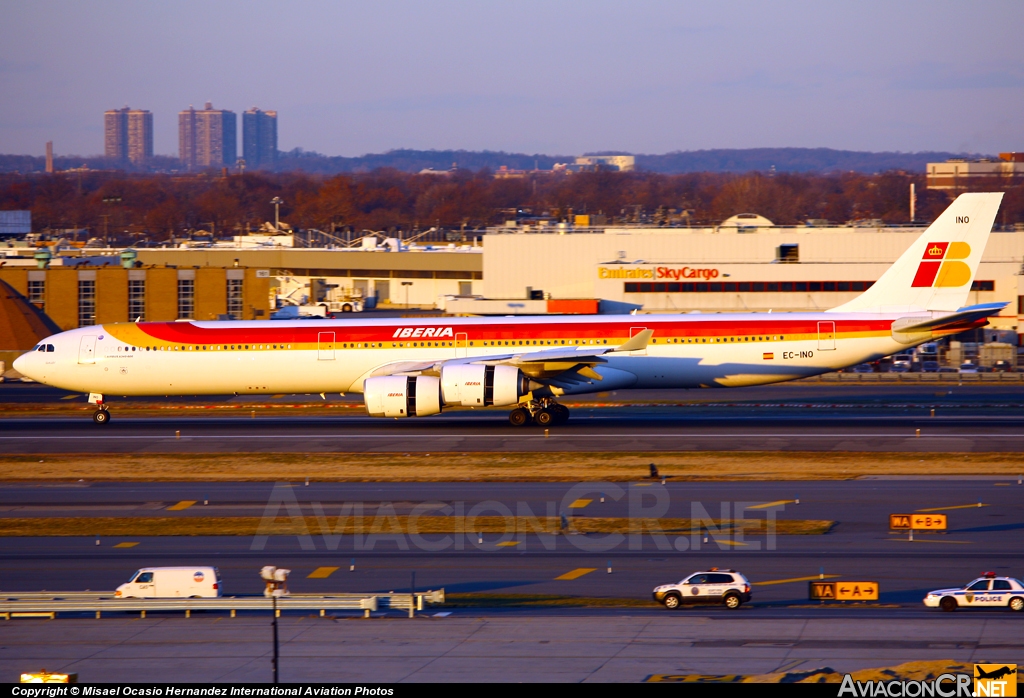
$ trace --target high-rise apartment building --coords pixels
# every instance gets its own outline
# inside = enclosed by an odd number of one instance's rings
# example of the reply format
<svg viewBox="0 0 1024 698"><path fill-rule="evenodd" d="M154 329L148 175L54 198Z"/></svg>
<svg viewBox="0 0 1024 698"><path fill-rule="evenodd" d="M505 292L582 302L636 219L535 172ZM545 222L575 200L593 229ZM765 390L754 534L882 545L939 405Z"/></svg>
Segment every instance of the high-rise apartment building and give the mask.
<svg viewBox="0 0 1024 698"><path fill-rule="evenodd" d="M152 114L147 110L134 110L127 107L120 109L107 111L104 115L105 156L120 161L129 161L134 164L140 164L153 155L153 125Z"/></svg>
<svg viewBox="0 0 1024 698"><path fill-rule="evenodd" d="M263 111L258 108L254 107L243 113L243 156L246 166L255 168L270 166L276 161L277 153L277 111Z"/></svg>
<svg viewBox="0 0 1024 698"><path fill-rule="evenodd" d="M227 110L214 110L211 102L206 102L204 110L196 110L192 107L179 113L179 151L182 162L190 170L233 165L237 158L237 125L235 112Z"/></svg>

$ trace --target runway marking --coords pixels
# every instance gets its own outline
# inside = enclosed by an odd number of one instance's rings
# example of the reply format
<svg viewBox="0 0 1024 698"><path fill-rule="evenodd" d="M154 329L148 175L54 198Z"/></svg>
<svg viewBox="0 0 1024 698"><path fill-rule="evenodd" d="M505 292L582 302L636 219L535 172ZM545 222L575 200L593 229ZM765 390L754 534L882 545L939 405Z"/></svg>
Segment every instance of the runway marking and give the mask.
<svg viewBox="0 0 1024 698"><path fill-rule="evenodd" d="M994 483L994 486L1009 486L1013 483L1005 483L999 482L1001 483Z"/></svg>
<svg viewBox="0 0 1024 698"><path fill-rule="evenodd" d="M936 540L922 539L910 540L906 538L891 538L890 540L897 542L924 543L951 544L974 544L970 541L946 540Z"/></svg>
<svg viewBox="0 0 1024 698"><path fill-rule="evenodd" d="M79 395L68 395L61 398L59 399L64 400L68 400L75 399L79 397Z"/></svg>
<svg viewBox="0 0 1024 698"><path fill-rule="evenodd" d="M781 506L792 503L795 503L796 500L780 500L754 506L744 507L748 510L772 508L777 506Z"/></svg>
<svg viewBox="0 0 1024 698"><path fill-rule="evenodd" d="M187 509L196 504L196 500L183 500L178 502L178 503L167 508L167 511L179 511Z"/></svg>
<svg viewBox="0 0 1024 698"><path fill-rule="evenodd" d="M518 545L520 541L505 541L496 544L496 547L512 547Z"/></svg>
<svg viewBox="0 0 1024 698"><path fill-rule="evenodd" d="M338 567L323 566L317 568L306 577L309 579L324 579L329 577L340 568Z"/></svg>
<svg viewBox="0 0 1024 698"><path fill-rule="evenodd" d="M137 542L122 542L112 546L115 548L132 548L140 544Z"/></svg>
<svg viewBox="0 0 1024 698"><path fill-rule="evenodd" d="M736 547L743 546L748 546L750 543L732 541L726 540L720 540L715 537L715 544L722 544Z"/></svg>
<svg viewBox="0 0 1024 698"><path fill-rule="evenodd" d="M916 510L917 513L934 512L958 509L967 509L985 507L990 506L990 505L979 502L974 504L949 506L921 509Z"/></svg>
<svg viewBox="0 0 1024 698"><path fill-rule="evenodd" d="M584 508L590 504L594 500L590 499L578 499L568 505L570 509L580 509Z"/></svg>
<svg viewBox="0 0 1024 698"><path fill-rule="evenodd" d="M636 487L647 487L652 486L653 483L646 482L644 483L631 483L631 486Z"/></svg>
<svg viewBox="0 0 1024 698"><path fill-rule="evenodd" d="M557 580L564 580L562 581L574 580L587 574L594 572L597 568L578 568L554 578Z"/></svg>
<svg viewBox="0 0 1024 698"><path fill-rule="evenodd" d="M837 578L841 575L831 574L822 576L820 575L783 579L758 582L751 582L752 585L759 586L773 585L809 581L815 581L821 579L828 579Z"/></svg>

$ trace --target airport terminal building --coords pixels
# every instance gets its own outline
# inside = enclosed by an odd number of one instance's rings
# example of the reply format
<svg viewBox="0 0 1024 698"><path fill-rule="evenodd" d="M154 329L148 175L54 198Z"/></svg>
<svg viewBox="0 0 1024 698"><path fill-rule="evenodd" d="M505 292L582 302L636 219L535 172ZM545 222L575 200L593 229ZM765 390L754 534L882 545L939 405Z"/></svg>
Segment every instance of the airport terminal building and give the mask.
<svg viewBox="0 0 1024 698"><path fill-rule="evenodd" d="M122 264L121 250L63 249L40 269L37 248L8 248L0 277L46 312L64 329L95 321L205 319L229 316L244 319L266 318L284 303L299 300L319 283L330 289L331 298L355 297L373 300L366 307L438 309L453 314L493 314L621 312L661 313L775 311L821 311L847 302L872 284L921 233L925 227L847 226L775 226L761 216L742 214L710 228L635 227L506 227L489 230L480 244L408 248L400 244L343 249L295 248L288 246L137 249L130 270ZM991 233L968 303L1006 302L1008 307L990 322L995 329L1022 331L1024 316L1024 229Z"/></svg>
<svg viewBox="0 0 1024 698"><path fill-rule="evenodd" d="M719 226L703 228L611 228L581 232L562 230L527 232L510 231L484 236L483 296L494 299L524 299L531 293L557 299L594 298L642 306L641 312L684 313L688 312L821 311L846 303L871 285L921 234L925 227L779 227L761 218L733 218ZM1017 331L1024 319L1024 231L991 233L968 303L1007 302L1007 308L991 321L994 328Z"/></svg>

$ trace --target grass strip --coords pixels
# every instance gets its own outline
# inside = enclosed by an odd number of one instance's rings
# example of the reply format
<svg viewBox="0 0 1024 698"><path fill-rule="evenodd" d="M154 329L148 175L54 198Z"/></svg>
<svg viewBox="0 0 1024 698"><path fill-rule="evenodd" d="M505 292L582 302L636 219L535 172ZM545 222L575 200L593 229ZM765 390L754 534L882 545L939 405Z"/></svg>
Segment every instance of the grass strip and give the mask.
<svg viewBox="0 0 1024 698"><path fill-rule="evenodd" d="M671 481L794 480L839 480L874 475L956 476L961 475L1016 476L1024 470L1024 453L905 453L736 451L732 452L575 452L542 453L526 452L451 452L433 456L421 453L181 453L10 455L0 456L0 473L5 481L66 481L70 480L127 481L275 481L386 482L449 482L454 481L533 482L624 482L648 479L648 464L654 463Z"/></svg>
<svg viewBox="0 0 1024 698"><path fill-rule="evenodd" d="M479 533L507 535L541 533L554 534L559 532L560 519L553 517L516 517L482 516L473 518L436 516L397 516L385 514L374 516L261 518L255 517L129 517L0 518L0 536L22 537L43 536L99 536L112 537L133 536L244 536L263 535L446 534ZM613 533L630 534L651 533L696 534L706 529L697 520L672 518L650 519L575 517L570 520L570 530L579 533ZM835 522L814 520L777 520L775 532L780 535L820 535L826 533ZM763 518L709 522L721 531L717 536L732 539L741 530L746 536L766 533L766 522Z"/></svg>

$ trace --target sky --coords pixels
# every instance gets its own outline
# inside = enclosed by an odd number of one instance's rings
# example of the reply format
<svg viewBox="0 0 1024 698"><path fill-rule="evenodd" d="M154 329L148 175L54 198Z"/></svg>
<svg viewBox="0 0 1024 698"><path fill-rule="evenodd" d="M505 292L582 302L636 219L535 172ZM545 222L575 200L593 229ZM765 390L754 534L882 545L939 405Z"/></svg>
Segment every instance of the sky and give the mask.
<svg viewBox="0 0 1024 698"><path fill-rule="evenodd" d="M353 156L399 148L488 150L567 155L608 150L650 154L711 148L814 147L874 151L943 151L985 153L1024 149L1024 1L860 0L856 2L624 0L341 1L105 0L74 1L3 2L4 41L0 43L0 153L41 155L50 139L57 154L102 154L102 112L127 105L153 111L156 154L177 155L177 112L207 102L239 113L254 106L279 112L279 148Z"/></svg>

